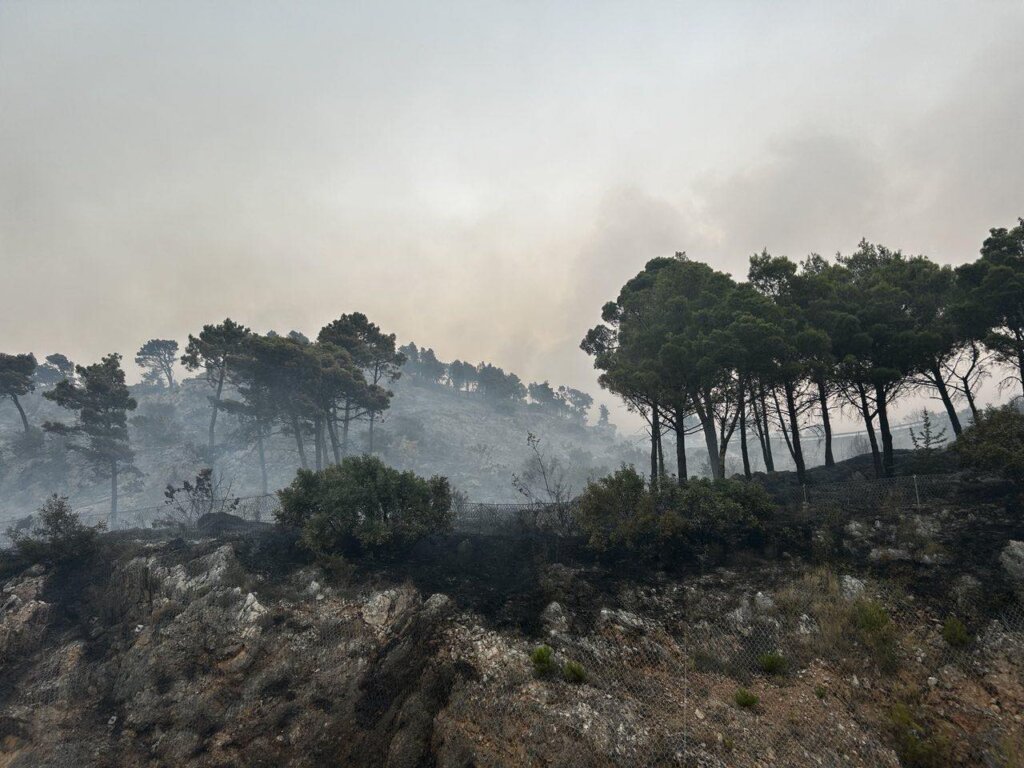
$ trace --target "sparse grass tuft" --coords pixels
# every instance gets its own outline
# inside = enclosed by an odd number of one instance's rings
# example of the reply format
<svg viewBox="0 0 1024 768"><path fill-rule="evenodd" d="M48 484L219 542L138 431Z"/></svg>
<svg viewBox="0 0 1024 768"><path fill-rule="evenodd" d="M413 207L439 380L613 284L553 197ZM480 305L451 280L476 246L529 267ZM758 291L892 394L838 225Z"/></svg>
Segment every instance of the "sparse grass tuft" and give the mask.
<svg viewBox="0 0 1024 768"><path fill-rule="evenodd" d="M955 617L950 616L945 622L942 631L943 640L951 647L957 649L961 649L966 647L970 644L971 640L970 636L964 623Z"/></svg>
<svg viewBox="0 0 1024 768"><path fill-rule="evenodd" d="M553 649L549 646L545 644L534 649L530 657L535 673L539 677L549 677L555 672L556 668Z"/></svg>
<svg viewBox="0 0 1024 768"><path fill-rule="evenodd" d="M586 682L587 676L585 669L579 662L569 660L565 663L562 670L563 678L568 682L574 684L581 684Z"/></svg>
<svg viewBox="0 0 1024 768"><path fill-rule="evenodd" d="M788 665L787 660L779 653L772 652L763 654L758 657L758 663L761 669L765 674L772 675L781 675L786 672Z"/></svg>
<svg viewBox="0 0 1024 768"><path fill-rule="evenodd" d="M738 688L734 695L735 702L740 708L747 709L751 709L757 706L760 698L745 688Z"/></svg>

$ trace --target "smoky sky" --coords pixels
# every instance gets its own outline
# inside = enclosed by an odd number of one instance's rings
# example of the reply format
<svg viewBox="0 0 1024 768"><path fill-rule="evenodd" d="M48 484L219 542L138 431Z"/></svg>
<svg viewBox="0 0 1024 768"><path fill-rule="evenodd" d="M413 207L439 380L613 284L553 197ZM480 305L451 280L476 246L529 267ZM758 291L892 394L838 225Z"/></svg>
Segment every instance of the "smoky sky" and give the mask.
<svg viewBox="0 0 1024 768"><path fill-rule="evenodd" d="M3 2L0 7L0 335L4 351L65 352L84 362L116 349L128 356L149 337L177 338L228 315L259 330L315 330L342 312L360 310L405 340L433 346L443 359L491 360L523 376L596 389L594 373L577 342L621 284L652 257L682 251L742 277L750 254L765 248L794 258L852 250L863 237L951 264L973 259L989 227L1011 225L1024 211L1024 2L504 2L111 3Z"/></svg>

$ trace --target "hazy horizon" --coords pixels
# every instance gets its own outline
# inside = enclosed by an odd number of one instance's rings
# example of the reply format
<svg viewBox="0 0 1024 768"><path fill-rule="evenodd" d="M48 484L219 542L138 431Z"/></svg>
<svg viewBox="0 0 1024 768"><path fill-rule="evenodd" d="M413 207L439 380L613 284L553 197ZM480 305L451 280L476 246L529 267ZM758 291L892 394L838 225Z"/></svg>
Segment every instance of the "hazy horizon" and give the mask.
<svg viewBox="0 0 1024 768"><path fill-rule="evenodd" d="M229 316L255 328L310 333L343 312L362 311L401 339L433 347L443 359L488 360L524 377L597 391L596 376L577 343L621 285L652 257L682 251L742 278L749 255L762 249L796 258L852 250L862 237L951 264L973 259L989 227L1011 225L1023 212L1024 2L966 4L648 3L620 4L476 3L293 6L269 3L80 4L6 3L0 7L0 298L6 351L64 352L84 363L116 350L128 360L148 337L184 339L202 325Z"/></svg>

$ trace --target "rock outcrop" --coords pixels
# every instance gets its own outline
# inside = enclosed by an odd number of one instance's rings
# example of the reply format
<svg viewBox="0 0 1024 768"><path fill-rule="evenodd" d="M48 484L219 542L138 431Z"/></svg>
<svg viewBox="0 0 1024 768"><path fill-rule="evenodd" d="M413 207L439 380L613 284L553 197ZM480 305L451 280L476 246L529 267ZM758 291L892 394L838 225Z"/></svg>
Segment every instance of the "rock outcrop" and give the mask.
<svg viewBox="0 0 1024 768"><path fill-rule="evenodd" d="M807 765L898 766L899 739L889 713L894 700L914 689L913 715L922 735L941 734L951 765L970 765L1021 737L1023 636L1002 623L980 625L973 645L953 655L934 613L921 603L891 595L867 577L821 575L796 565L600 587L594 574L560 564L544 570L535 637L496 622L443 593L429 591L383 571L342 580L311 566L272 576L253 572L234 544L169 542L123 549L110 561L77 574L34 568L7 579L0 609L0 766L12 768L75 766L409 766ZM882 671L879 649L840 621L865 601L875 601L898 620L892 653L900 666L899 679ZM529 656L540 642L554 647L554 670L538 677ZM736 705L737 688L748 688L759 701L752 709ZM581 670L575 677L563 673L571 661Z"/></svg>

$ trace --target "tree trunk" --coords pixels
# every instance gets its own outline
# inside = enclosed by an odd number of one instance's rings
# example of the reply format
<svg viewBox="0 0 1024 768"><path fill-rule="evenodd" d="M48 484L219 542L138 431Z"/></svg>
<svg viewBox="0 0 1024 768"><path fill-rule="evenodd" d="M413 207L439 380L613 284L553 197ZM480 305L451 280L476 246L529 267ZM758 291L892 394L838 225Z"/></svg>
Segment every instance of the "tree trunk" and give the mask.
<svg viewBox="0 0 1024 768"><path fill-rule="evenodd" d="M858 384L857 387L861 404L860 406L863 418L865 422L867 433L872 454L872 458L876 477L883 477L883 467L876 437L873 426L873 417L870 412L870 408L868 404L865 390L863 385Z"/></svg>
<svg viewBox="0 0 1024 768"><path fill-rule="evenodd" d="M771 447L770 436L770 428L766 405L766 399L763 386L759 387L759 393L761 409L759 428L764 437L764 443L763 447L765 464L767 472L771 473L775 472L774 458Z"/></svg>
<svg viewBox="0 0 1024 768"><path fill-rule="evenodd" d="M777 390L773 389L772 394L777 416L782 434L790 456L795 466L796 462L795 454L793 445L790 439L789 431L786 425L786 420L783 416L781 407L777 395Z"/></svg>
<svg viewBox="0 0 1024 768"><path fill-rule="evenodd" d="M964 391L971 413L973 422L977 423L979 414L973 394L966 379L964 379Z"/></svg>
<svg viewBox="0 0 1024 768"><path fill-rule="evenodd" d="M827 389L823 379L817 380L818 396L824 433L825 453L825 467L832 467L835 463L832 444L832 433L828 403Z"/></svg>
<svg viewBox="0 0 1024 768"><path fill-rule="evenodd" d="M741 396L739 406L740 443L743 469L745 478L749 480L752 476L748 451L747 438L746 415L746 400L744 391L741 387Z"/></svg>
<svg viewBox="0 0 1024 768"><path fill-rule="evenodd" d="M314 421L315 461L315 467L318 472L323 469L323 444L322 419L318 416Z"/></svg>
<svg viewBox="0 0 1024 768"><path fill-rule="evenodd" d="M719 461L719 443L713 416L704 406L697 396L691 395L691 400L694 406L704 434L706 447L709 459L709 466L712 473L713 479L722 479L722 471Z"/></svg>
<svg viewBox="0 0 1024 768"><path fill-rule="evenodd" d="M302 469L308 469L308 462L305 450L304 443L297 414L291 413L291 423L293 430L300 459L300 465Z"/></svg>
<svg viewBox="0 0 1024 768"><path fill-rule="evenodd" d="M18 396L12 394L11 398L20 416L25 434L28 434L31 430L25 411L19 400Z"/></svg>
<svg viewBox="0 0 1024 768"><path fill-rule="evenodd" d="M686 451L685 442L685 418L681 409L677 409L675 414L676 434L677 481L679 485L684 485L688 478Z"/></svg>
<svg viewBox="0 0 1024 768"><path fill-rule="evenodd" d="M261 475L261 490L265 496L268 492L268 482L262 424L257 422L257 444Z"/></svg>
<svg viewBox="0 0 1024 768"><path fill-rule="evenodd" d="M657 490L659 477L658 466L659 416L656 402L651 409L651 427L650 486L652 490Z"/></svg>
<svg viewBox="0 0 1024 768"><path fill-rule="evenodd" d="M349 455L348 447L349 445L349 430L351 418L351 402L349 398L346 398L343 416L342 429L342 456L345 457Z"/></svg>
<svg viewBox="0 0 1024 768"><path fill-rule="evenodd" d="M115 460L110 463L110 472L111 482L110 486L111 492L111 502L109 522L109 528L113 530L117 528L118 518L118 468L117 461Z"/></svg>
<svg viewBox="0 0 1024 768"><path fill-rule="evenodd" d="M724 479L726 471L726 464L727 448L733 434L734 434L738 419L739 411L737 410L728 426L723 419L720 429L719 440L719 452L718 456L719 466L719 477Z"/></svg>
<svg viewBox="0 0 1024 768"><path fill-rule="evenodd" d="M658 461L658 470L659 484L663 481L666 475L665 470L664 454L663 450L664 424L659 415L659 426L657 443Z"/></svg>
<svg viewBox="0 0 1024 768"><path fill-rule="evenodd" d="M955 436L959 436L963 430L957 414L956 409L952 401L937 361L931 365L931 375L952 427Z"/></svg>
<svg viewBox="0 0 1024 768"><path fill-rule="evenodd" d="M761 411L758 405L758 398L755 394L751 399L755 428L762 454L765 472L774 472L774 465L767 434L763 426L761 416Z"/></svg>
<svg viewBox="0 0 1024 768"><path fill-rule="evenodd" d="M369 416L368 446L368 451L371 456L374 452L374 429L376 418L376 413L371 412Z"/></svg>
<svg viewBox="0 0 1024 768"><path fill-rule="evenodd" d="M328 417L327 424L327 429L335 464L340 464L341 462L340 450L335 419L335 415L333 413Z"/></svg>
<svg viewBox="0 0 1024 768"><path fill-rule="evenodd" d="M793 383L788 381L784 385L784 391L790 424L793 454L794 462L796 466L797 477L800 484L804 484L806 480L806 473L799 431L799 425Z"/></svg>
<svg viewBox="0 0 1024 768"><path fill-rule="evenodd" d="M892 477L894 466L893 442L887 411L886 393L883 386L875 385L877 411L882 441L882 460L885 477Z"/></svg>
<svg viewBox="0 0 1024 768"><path fill-rule="evenodd" d="M222 368L219 374L216 391L208 432L208 439L209 459L212 465L214 459L215 437L215 431L219 410L218 406L221 400L223 387L225 380L226 371Z"/></svg>

